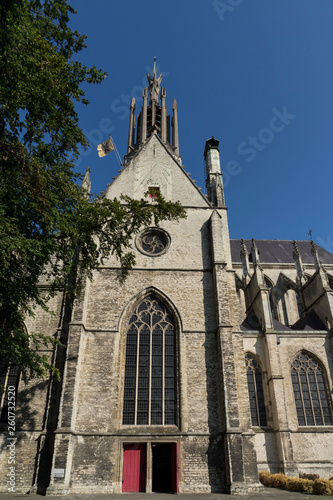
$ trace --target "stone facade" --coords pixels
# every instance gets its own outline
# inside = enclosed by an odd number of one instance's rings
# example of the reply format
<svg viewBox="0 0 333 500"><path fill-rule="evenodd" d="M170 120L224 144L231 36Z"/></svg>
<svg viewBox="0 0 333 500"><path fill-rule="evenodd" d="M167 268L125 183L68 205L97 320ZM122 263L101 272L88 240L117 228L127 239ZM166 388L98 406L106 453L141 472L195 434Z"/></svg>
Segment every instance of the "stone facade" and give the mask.
<svg viewBox="0 0 333 500"><path fill-rule="evenodd" d="M135 490L134 479L126 476L129 463L138 468L141 491L215 492L248 493L260 488L257 471L266 469L291 475L302 472L317 473L326 478L333 475L333 435L332 394L333 256L311 242L251 241L230 240L217 141L213 138L206 142L207 196L203 195L184 169L179 155L177 107L174 100L172 141L163 88L161 107L158 102L160 80L154 72L150 84L151 101L148 106L146 89L136 132L132 101L128 149L123 170L105 192L109 199L124 194L139 199L151 188L157 189L170 201L180 200L187 212L187 218L178 222L162 222L161 227L169 239L168 247L156 228L151 228L151 237L132 240L137 262L124 284L119 283L119 264L112 256L95 272L92 282L88 280L70 315L64 307L61 291L52 301L53 317L40 310L26 324L28 331L54 334L58 331L66 346L50 353L62 374L62 382L32 380L27 387L20 381L18 389L18 411L16 491L52 494L85 493L116 493ZM125 423L125 395L129 382L130 324L137 320L142 303L164 312L163 338L170 334L164 325L169 321L174 339L172 378L168 378L168 341L163 339L162 355L154 357L154 325L150 325L147 401L140 397L141 343L135 350L133 408L127 415L134 423ZM308 371L310 398L304 392L298 397L291 371L301 353L299 364L313 362L313 370ZM8 455L6 427L3 426L0 458L1 464L0 489L7 492ZM155 359L161 374L160 382L164 392L153 392L160 387L154 378ZM251 385L251 369L246 369L245 355L257 366ZM140 423L140 405L146 405L148 423ZM161 409L158 423L154 423L153 406ZM149 328L142 319L137 335L143 338L143 328ZM174 399L168 401L167 388L171 381ZM159 472L168 478L164 484L156 481Z"/></svg>

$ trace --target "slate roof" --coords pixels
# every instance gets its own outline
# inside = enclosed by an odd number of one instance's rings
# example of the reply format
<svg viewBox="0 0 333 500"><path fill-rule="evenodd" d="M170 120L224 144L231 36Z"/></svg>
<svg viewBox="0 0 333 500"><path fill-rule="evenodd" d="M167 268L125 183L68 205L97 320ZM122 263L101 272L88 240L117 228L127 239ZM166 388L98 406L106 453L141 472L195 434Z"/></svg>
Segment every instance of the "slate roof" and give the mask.
<svg viewBox="0 0 333 500"><path fill-rule="evenodd" d="M294 263L293 254L293 242L290 240L255 240L259 253L261 263ZM310 241L296 241L303 263L304 264L313 264L314 262L311 252L311 246ZM231 245L232 263L241 263L240 253L241 245L241 239L233 239L229 241ZM316 244L319 258L323 265L328 264L333 265L333 254L332 254ZM249 254L251 253L251 240L244 240Z"/></svg>

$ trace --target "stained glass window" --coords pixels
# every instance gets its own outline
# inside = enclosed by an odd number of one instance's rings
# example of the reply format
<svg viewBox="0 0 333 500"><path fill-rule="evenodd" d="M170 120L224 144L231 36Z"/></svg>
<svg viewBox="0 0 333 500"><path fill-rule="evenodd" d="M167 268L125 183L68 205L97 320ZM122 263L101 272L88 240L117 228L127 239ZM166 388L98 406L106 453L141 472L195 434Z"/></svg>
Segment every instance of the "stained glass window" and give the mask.
<svg viewBox="0 0 333 500"><path fill-rule="evenodd" d="M308 354L304 352L300 352L293 361L291 374L298 422L300 426L313 426L332 425L332 418L331 409L329 403L329 397L327 393L327 389L322 370L317 361Z"/></svg>
<svg viewBox="0 0 333 500"><path fill-rule="evenodd" d="M251 355L246 355L247 378L249 395L251 418L252 426L267 426L267 422L265 406L261 369L255 359Z"/></svg>
<svg viewBox="0 0 333 500"><path fill-rule="evenodd" d="M151 296L144 299L137 307L130 320L127 333L126 348L124 395L123 410L123 425L157 425L176 424L176 403L177 399L176 382L176 339L174 322L164 305Z"/></svg>

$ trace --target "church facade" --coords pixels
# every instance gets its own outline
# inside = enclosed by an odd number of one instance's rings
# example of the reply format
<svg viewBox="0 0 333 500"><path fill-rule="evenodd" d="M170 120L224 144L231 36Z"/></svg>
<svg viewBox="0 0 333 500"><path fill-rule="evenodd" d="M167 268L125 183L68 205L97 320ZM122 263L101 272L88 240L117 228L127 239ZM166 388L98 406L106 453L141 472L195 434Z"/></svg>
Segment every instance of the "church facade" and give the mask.
<svg viewBox="0 0 333 500"><path fill-rule="evenodd" d="M171 118L167 112L165 91L155 69L143 94L143 104L137 118L132 98L127 152L123 168L106 190L106 196L112 198L122 194L141 199L147 191L153 204L157 190L168 200L181 201L188 216L178 222L165 221L158 227L144 227L132 242L137 262L124 283L119 282L119 263L112 256L94 272L94 279L86 282L81 296L70 311L65 309L61 291L52 301L53 317L41 310L25 322L28 331L58 335L67 347L50 353L62 374L62 382L33 380L26 387L14 370L1 374L4 386L17 386L16 491L64 495L71 493L172 492L188 493L211 492L247 493L259 489L258 471L265 470L297 476L301 473L315 473L326 479L333 475L333 414L332 410L333 366L333 255L311 241L247 240L230 240L219 154L219 142L213 138L207 140L204 149L207 179L207 195L203 194L185 170L179 152L177 102L173 101ZM6 493L9 473L5 397L3 393L0 459L0 489ZM88 170L84 182L88 190L91 178Z"/></svg>

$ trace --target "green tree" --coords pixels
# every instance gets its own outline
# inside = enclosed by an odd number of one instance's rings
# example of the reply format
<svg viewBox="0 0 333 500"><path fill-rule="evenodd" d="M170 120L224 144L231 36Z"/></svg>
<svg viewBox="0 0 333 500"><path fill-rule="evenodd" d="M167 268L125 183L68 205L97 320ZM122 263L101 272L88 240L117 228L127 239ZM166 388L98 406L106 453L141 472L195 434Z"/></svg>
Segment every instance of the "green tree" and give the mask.
<svg viewBox="0 0 333 500"><path fill-rule="evenodd" d="M83 276L91 277L94 269L111 253L116 255L121 262L124 277L135 261L130 248L131 237L143 226L165 219L177 219L186 215L179 203L166 202L160 195L152 205L146 201L127 198L108 200L101 196L90 196L80 185L80 176L74 173L74 162L78 155L79 147L88 145L79 124L74 102L88 103L81 85L85 83L101 83L107 75L94 67L89 68L74 60L75 55L85 47L85 37L68 27L69 15L76 13L66 0L1 0L0 9L0 218L0 364L20 363L26 378L33 376L45 376L52 367L49 359L39 352L40 347L54 342L54 338L32 332L28 335L24 327L24 317L33 315L36 305L48 310L48 299L62 288L70 301L78 291ZM41 279L49 285L45 289L39 286Z"/></svg>

